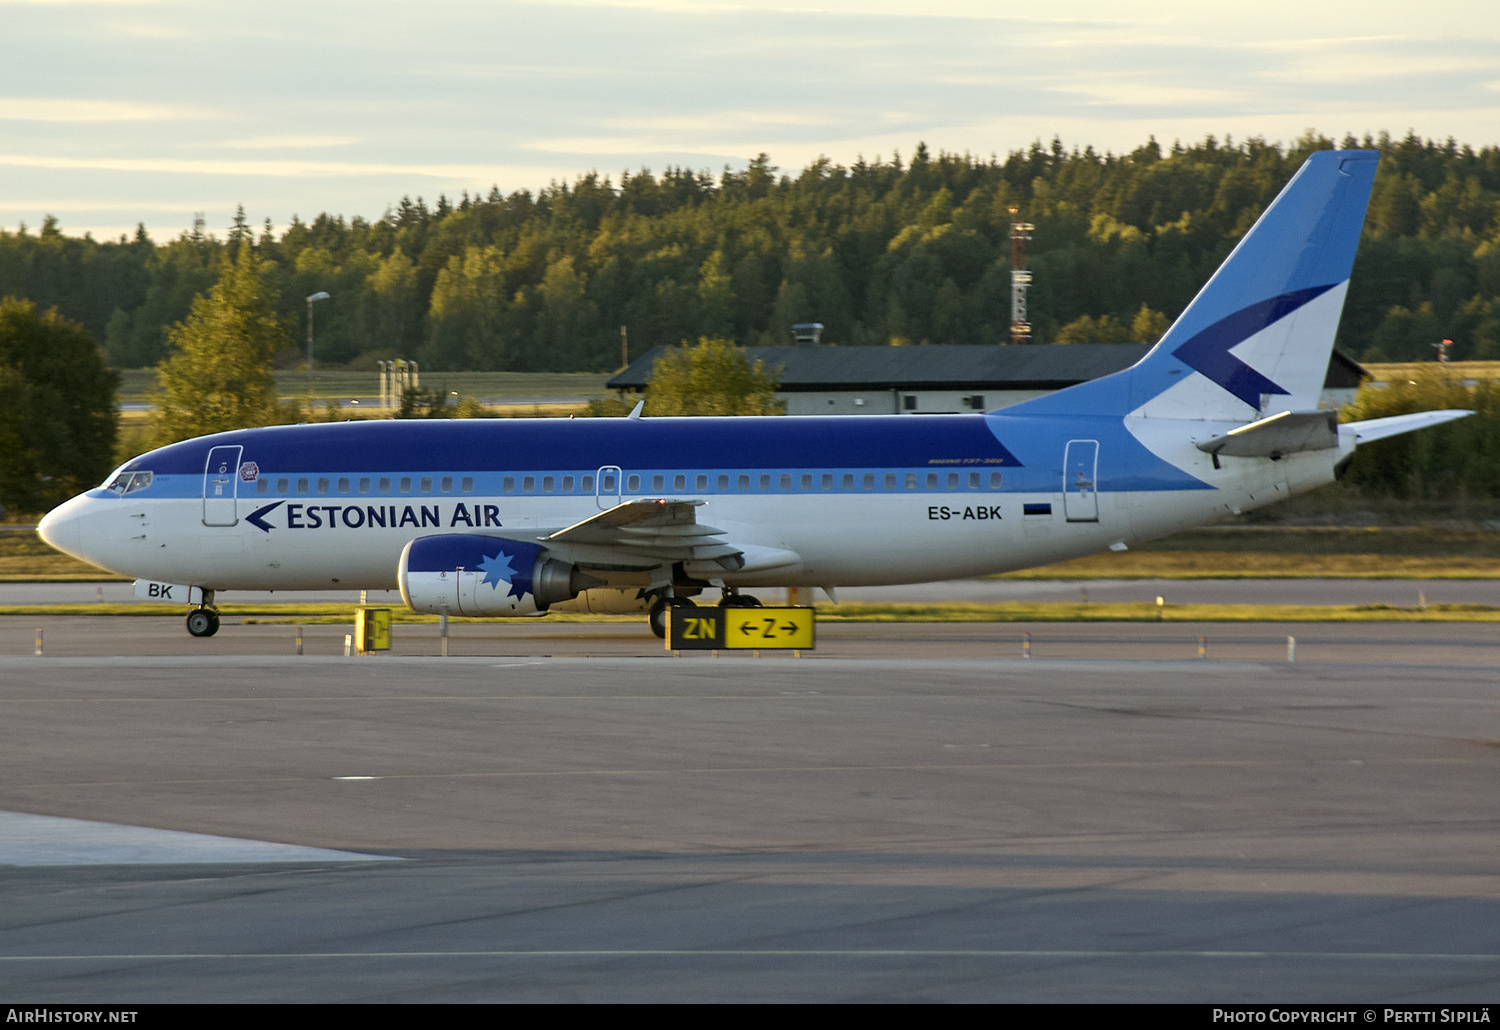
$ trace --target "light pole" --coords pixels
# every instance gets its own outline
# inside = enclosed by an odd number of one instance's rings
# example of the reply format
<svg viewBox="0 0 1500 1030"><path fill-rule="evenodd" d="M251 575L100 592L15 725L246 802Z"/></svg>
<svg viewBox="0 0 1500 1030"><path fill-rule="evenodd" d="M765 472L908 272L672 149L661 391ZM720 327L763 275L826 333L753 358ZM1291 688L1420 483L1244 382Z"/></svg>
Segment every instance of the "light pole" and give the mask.
<svg viewBox="0 0 1500 1030"><path fill-rule="evenodd" d="M314 302L330 299L330 294L322 290L307 297L307 344L309 360L309 370L310 374L314 372L314 325L313 308Z"/></svg>

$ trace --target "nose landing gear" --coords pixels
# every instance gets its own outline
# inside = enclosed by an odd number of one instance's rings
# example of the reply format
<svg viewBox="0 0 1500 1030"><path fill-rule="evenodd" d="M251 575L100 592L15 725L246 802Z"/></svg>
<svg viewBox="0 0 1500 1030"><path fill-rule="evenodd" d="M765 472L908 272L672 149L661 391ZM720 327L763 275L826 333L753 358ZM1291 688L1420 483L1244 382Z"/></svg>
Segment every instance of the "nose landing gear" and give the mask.
<svg viewBox="0 0 1500 1030"><path fill-rule="evenodd" d="M220 618L217 612L208 608L200 608L192 611L187 615L186 626L189 633L195 637L211 637L217 632L220 626Z"/></svg>
<svg viewBox="0 0 1500 1030"><path fill-rule="evenodd" d="M213 591L203 590L203 603L197 608L189 612L186 618L186 628L191 636L201 638L214 636L220 628L220 615L213 606Z"/></svg>

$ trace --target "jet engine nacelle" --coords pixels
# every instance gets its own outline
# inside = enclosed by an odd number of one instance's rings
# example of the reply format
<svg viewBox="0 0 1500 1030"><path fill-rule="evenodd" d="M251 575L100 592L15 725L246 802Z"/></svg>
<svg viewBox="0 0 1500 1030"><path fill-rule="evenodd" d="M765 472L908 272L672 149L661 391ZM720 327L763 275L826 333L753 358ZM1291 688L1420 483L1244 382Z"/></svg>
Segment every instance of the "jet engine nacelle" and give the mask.
<svg viewBox="0 0 1500 1030"><path fill-rule="evenodd" d="M601 587L586 589L570 600L553 603L552 611L572 612L590 614L625 614L644 613L650 610L653 598L648 596L643 597L645 590L632 586L627 588Z"/></svg>
<svg viewBox="0 0 1500 1030"><path fill-rule="evenodd" d="M439 614L445 607L451 614L469 616L526 616L544 613L551 604L571 599L584 589L603 583L569 564L550 558L547 550L537 544L500 537L464 534L418 537L405 545L398 568L398 581L404 602L415 611Z"/></svg>

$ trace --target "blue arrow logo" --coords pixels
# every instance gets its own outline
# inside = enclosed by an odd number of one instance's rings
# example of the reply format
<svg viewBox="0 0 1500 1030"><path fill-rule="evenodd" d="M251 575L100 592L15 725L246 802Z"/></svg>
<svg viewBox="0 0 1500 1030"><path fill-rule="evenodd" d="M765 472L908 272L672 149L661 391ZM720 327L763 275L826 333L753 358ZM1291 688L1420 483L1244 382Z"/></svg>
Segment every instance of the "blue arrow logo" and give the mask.
<svg viewBox="0 0 1500 1030"><path fill-rule="evenodd" d="M246 521L265 532L269 533L273 527L261 518L282 504L282 501L277 501L260 508L246 516Z"/></svg>
<svg viewBox="0 0 1500 1030"><path fill-rule="evenodd" d="M1289 315L1337 284L1331 284L1286 293L1244 308L1214 323L1192 337L1172 352L1180 360L1253 408L1259 408L1262 395L1285 395L1289 392L1230 353L1231 349L1272 324Z"/></svg>

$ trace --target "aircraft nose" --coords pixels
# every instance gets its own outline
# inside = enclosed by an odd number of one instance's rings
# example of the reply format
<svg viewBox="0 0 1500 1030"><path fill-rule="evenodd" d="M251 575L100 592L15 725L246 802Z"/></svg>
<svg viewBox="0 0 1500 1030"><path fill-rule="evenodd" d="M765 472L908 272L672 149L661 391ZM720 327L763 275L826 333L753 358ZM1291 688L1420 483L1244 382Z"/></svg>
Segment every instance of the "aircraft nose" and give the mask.
<svg viewBox="0 0 1500 1030"><path fill-rule="evenodd" d="M37 530L42 539L51 546L72 556L81 558L83 513L89 499L81 495L71 499L48 513L39 523Z"/></svg>

